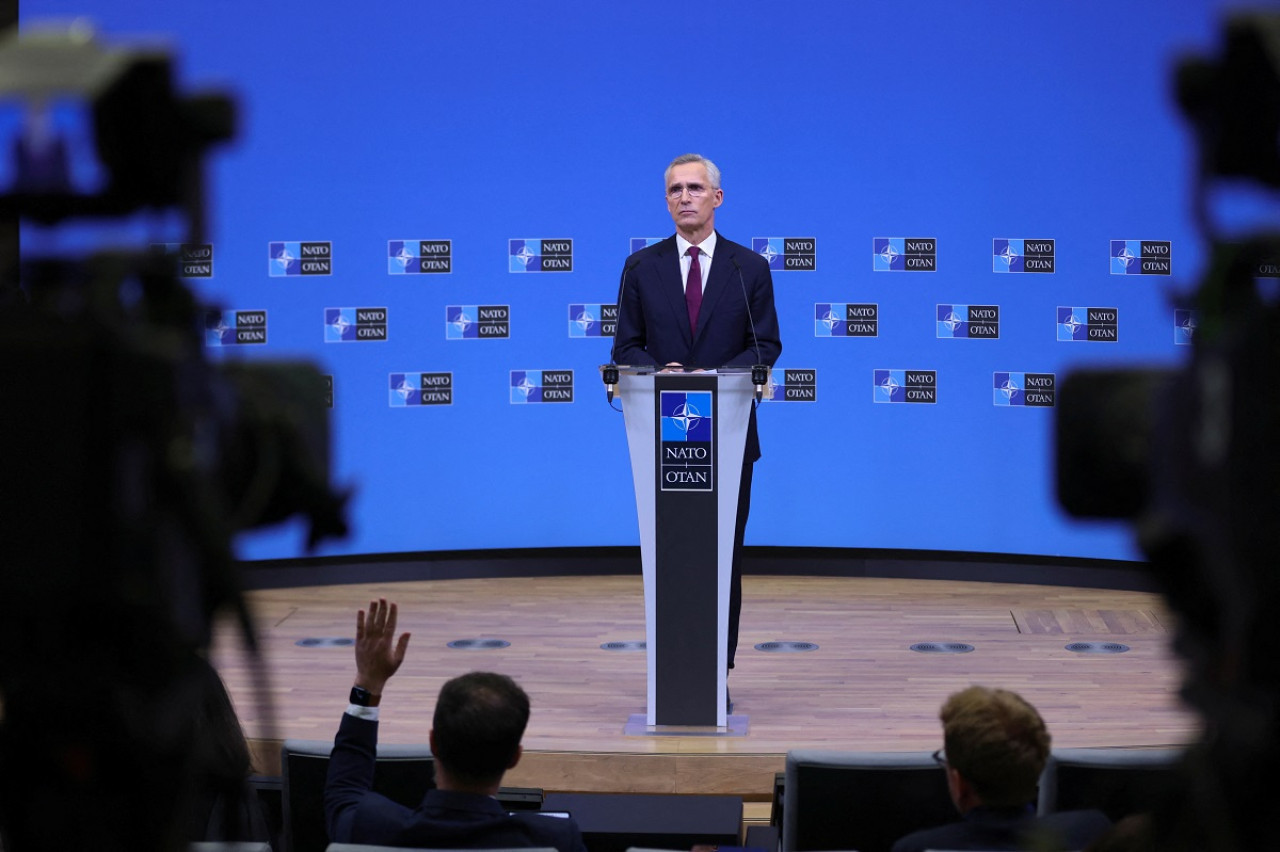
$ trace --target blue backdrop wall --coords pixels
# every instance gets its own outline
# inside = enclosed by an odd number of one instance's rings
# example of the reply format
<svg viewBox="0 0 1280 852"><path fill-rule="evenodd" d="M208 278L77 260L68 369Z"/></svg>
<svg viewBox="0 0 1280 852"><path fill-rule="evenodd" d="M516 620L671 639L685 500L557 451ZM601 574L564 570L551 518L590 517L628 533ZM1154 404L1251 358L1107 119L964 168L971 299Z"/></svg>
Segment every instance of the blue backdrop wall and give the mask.
<svg viewBox="0 0 1280 852"><path fill-rule="evenodd" d="M1187 356L1187 322L1169 298L1198 278L1205 250L1190 220L1191 139L1171 100L1172 65L1181 54L1214 47L1224 2L992 2L462 3L227 0L213 5L150 0L21 0L22 21L86 14L108 38L163 33L178 50L182 86L226 86L240 101L241 135L210 161L211 261L192 253L189 281L225 314L209 333L211 358L312 358L331 378L335 478L355 488L352 535L321 553L631 544L638 542L622 418L606 406L596 367L609 358L607 312L633 241L670 235L661 174L672 156L697 150L721 165L725 198L717 223L723 235L777 254L774 278L785 351L775 369L779 397L764 404L749 544L928 549L1115 558L1136 556L1124 526L1071 522L1053 502L1052 389L1072 367L1103 362L1173 363ZM543 401L512 387L545 371L573 371L572 402ZM300 555L300 531L286 527L242 542L248 559ZM884 379L917 379L934 375L932 402L893 402Z"/></svg>

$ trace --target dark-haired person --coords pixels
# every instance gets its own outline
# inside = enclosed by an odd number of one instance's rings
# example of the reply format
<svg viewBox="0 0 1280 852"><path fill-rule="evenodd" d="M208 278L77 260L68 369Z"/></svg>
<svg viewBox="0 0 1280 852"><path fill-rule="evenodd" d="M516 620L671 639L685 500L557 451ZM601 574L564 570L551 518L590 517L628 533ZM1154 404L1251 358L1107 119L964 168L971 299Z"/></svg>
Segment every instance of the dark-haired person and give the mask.
<svg viewBox="0 0 1280 852"><path fill-rule="evenodd" d="M718 234L714 217L724 198L719 167L698 153L676 156L664 173L664 193L677 233L626 258L613 357L619 365L684 368L749 367L757 364L774 365L782 349L769 264L761 255ZM728 619L727 668L734 668L741 603L741 553L749 508L753 465L761 456L754 404L751 411L741 476L733 555Z"/></svg>
<svg viewBox="0 0 1280 852"><path fill-rule="evenodd" d="M270 830L260 802L250 783L251 757L242 727L224 683L212 665L202 657L195 657L187 673L177 683L178 701L175 711L189 726L190 746L187 752L190 764L181 814L186 839L193 841L245 842L270 840Z"/></svg>
<svg viewBox="0 0 1280 852"><path fill-rule="evenodd" d="M435 787L417 808L408 808L372 791L380 698L387 682L402 664L411 637L407 632L396 638L397 606L380 598L358 613L355 655L357 672L348 709L341 720L330 762L325 793L326 823L330 841L406 847L472 849L530 847L552 847L562 852L586 852L579 828L572 819L530 814L509 814L495 798L505 772L516 765L522 754L521 740L531 711L527 694L510 678L501 674L474 672L451 679L440 689L429 739L435 762Z"/></svg>
<svg viewBox="0 0 1280 852"><path fill-rule="evenodd" d="M1111 823L1100 811L1063 812L1038 818L1035 814L1038 781L1050 754L1051 738L1037 709L1014 692L973 685L950 696L939 712L944 731L944 748L934 755L946 773L950 796L963 821L913 833L895 842L892 852L922 852L930 850L1079 850L1104 834Z"/></svg>

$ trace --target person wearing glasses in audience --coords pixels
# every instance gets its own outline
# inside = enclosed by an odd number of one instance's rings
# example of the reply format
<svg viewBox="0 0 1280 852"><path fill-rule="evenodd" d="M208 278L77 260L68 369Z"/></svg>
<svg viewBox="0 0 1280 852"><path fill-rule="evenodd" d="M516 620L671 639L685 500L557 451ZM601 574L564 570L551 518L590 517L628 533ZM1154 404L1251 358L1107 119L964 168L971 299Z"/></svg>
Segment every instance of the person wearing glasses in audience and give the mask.
<svg viewBox="0 0 1280 852"><path fill-rule="evenodd" d="M619 365L686 369L773 365L782 350L768 260L748 248L723 237L715 230L715 215L724 198L719 168L710 160L697 154L685 154L674 159L666 169L664 188L669 212L676 226L676 234L629 256L624 264L613 359ZM742 471L732 563L727 656L727 668L734 668L741 603L741 552L749 507L753 463L761 456L754 404L750 416Z"/></svg>
<svg viewBox="0 0 1280 852"><path fill-rule="evenodd" d="M1015 692L973 685L948 697L939 714L944 733L944 747L933 754L945 774L951 799L963 819L957 823L915 832L895 842L891 852L923 852L927 850L1080 850L1109 830L1110 820L1100 811L1071 811L1036 817L1038 782L1050 754L1051 737L1038 711Z"/></svg>
<svg viewBox="0 0 1280 852"><path fill-rule="evenodd" d="M495 797L506 771L516 765L522 754L521 740L531 711L527 694L507 675L477 671L451 679L442 687L435 708L429 742L434 759L435 785L417 808L405 807L373 791L379 704L384 688L404 660L411 634L396 636L397 606L381 598L357 614L355 655L357 671L349 706L342 719L330 760L324 799L327 831L331 842L451 849L554 848L560 852L586 852L579 827L572 818L529 813L508 813Z"/></svg>

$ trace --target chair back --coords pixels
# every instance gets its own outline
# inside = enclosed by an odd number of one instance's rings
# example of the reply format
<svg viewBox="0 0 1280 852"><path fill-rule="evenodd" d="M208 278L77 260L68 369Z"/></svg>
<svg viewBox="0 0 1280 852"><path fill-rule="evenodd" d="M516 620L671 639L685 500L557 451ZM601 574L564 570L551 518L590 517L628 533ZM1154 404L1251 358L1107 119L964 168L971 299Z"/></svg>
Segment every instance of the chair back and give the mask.
<svg viewBox="0 0 1280 852"><path fill-rule="evenodd" d="M936 764L929 752L888 753L797 750L787 753L783 790L782 827L782 852L807 852L811 850L857 850L869 852L888 850L897 839L911 832L956 821L958 817L950 798L944 771Z"/></svg>
<svg viewBox="0 0 1280 852"><path fill-rule="evenodd" d="M324 852L330 843L325 824L324 791L333 743L329 741L290 739L285 741L282 751L283 815L282 844L285 852ZM428 791L434 787L434 761L428 745L390 745L378 744L372 789L407 807L418 808Z"/></svg>
<svg viewBox="0 0 1280 852"><path fill-rule="evenodd" d="M1053 750L1050 758L1047 782L1042 786L1038 812L1043 815L1063 811L1094 809L1101 810L1115 823L1127 815L1151 810L1173 788L1177 768L1185 751L1181 749L1081 748Z"/></svg>

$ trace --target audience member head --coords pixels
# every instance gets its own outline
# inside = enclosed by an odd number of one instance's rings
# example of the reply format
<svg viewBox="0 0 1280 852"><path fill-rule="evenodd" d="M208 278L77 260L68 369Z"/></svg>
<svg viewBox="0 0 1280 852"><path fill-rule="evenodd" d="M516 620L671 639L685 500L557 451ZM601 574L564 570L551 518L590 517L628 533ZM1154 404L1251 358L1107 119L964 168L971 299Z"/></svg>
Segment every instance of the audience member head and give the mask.
<svg viewBox="0 0 1280 852"><path fill-rule="evenodd" d="M1041 717L1035 708L1014 692L973 685L950 696L941 709L948 780L953 800L962 814L979 805L994 807L1010 807L1024 805L1036 798L1038 781L1050 753L1051 738Z"/></svg>
<svg viewBox="0 0 1280 852"><path fill-rule="evenodd" d="M437 777L441 782L469 788L486 788L498 786L505 771L515 765L521 754L520 742L531 714L528 695L507 675L484 672L473 672L451 679L441 689L435 709L430 737L432 750L440 770Z"/></svg>

